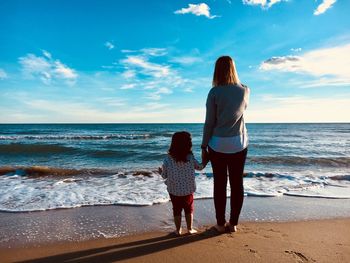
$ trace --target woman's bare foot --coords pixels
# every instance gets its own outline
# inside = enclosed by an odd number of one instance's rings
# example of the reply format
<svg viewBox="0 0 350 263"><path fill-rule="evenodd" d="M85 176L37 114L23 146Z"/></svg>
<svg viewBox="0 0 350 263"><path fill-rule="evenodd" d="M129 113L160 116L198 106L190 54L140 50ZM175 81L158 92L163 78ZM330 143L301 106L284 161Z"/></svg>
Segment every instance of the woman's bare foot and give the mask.
<svg viewBox="0 0 350 263"><path fill-rule="evenodd" d="M176 236L180 236L182 233L182 229L180 228L179 230L175 230L174 232Z"/></svg>
<svg viewBox="0 0 350 263"><path fill-rule="evenodd" d="M196 229L192 228L190 229L188 229L188 234L196 234L198 231Z"/></svg>
<svg viewBox="0 0 350 263"><path fill-rule="evenodd" d="M229 223L228 223L224 226L227 227L230 232L237 232L237 226L235 225L233 225Z"/></svg>
<svg viewBox="0 0 350 263"><path fill-rule="evenodd" d="M217 232L221 233L225 233L225 226L215 225L214 228L215 228Z"/></svg>

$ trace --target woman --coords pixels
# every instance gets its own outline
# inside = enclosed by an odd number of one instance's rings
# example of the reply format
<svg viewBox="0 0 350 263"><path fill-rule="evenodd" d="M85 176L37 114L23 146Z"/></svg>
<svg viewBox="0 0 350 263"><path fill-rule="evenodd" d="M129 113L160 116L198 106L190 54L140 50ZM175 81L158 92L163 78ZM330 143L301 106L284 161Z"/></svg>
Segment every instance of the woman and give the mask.
<svg viewBox="0 0 350 263"><path fill-rule="evenodd" d="M216 61L212 85L213 86L208 95L206 105L206 118L204 127L202 145L202 158L205 159L209 155L213 171L214 181L214 203L215 207L217 224L215 227L218 232L225 232L225 226L232 232L237 231L237 225L244 198L243 181L243 173L247 153L248 139L247 131L245 125L243 114L248 104L249 96L249 88L240 83L233 60L228 56L222 56ZM231 210L229 223L225 220L227 177L229 178L231 189L231 196L230 200Z"/></svg>

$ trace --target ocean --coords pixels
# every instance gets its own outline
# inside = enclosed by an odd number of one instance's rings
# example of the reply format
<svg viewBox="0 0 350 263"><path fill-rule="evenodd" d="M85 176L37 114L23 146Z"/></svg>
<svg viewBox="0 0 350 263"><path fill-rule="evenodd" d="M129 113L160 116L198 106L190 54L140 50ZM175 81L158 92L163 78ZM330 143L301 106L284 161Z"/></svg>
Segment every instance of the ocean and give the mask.
<svg viewBox="0 0 350 263"><path fill-rule="evenodd" d="M165 183L157 171L166 154L171 140L171 136L174 132L184 130L192 133L193 149L196 158L200 160L200 147L203 124L0 124L0 211L13 212L38 211L86 206L115 205L140 206L148 206L169 201ZM248 156L245 169L244 186L247 199L251 196L264 198L290 196L335 199L350 199L350 123L344 124L247 124L249 136ZM212 198L213 186L213 179L210 163L203 171L196 173L197 190L195 194L196 199Z"/></svg>

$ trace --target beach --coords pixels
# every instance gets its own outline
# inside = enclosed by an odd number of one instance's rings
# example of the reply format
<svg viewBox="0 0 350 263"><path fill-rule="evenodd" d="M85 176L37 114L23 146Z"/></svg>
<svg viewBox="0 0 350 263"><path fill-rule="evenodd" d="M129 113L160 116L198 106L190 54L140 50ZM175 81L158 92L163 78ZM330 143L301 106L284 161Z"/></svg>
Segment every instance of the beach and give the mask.
<svg viewBox="0 0 350 263"><path fill-rule="evenodd" d="M1 235L0 252L3 262L110 262L123 260L133 262L178 262L184 260L188 262L228 262L236 261L241 262L350 262L350 200L335 200L327 199L287 197L279 198L258 198L250 197L245 200L238 232L219 235L213 228L214 221L213 199L197 200L194 225L200 230L197 235L176 237L172 233L173 227L170 203L146 207L109 206L87 207L28 213L1 213ZM8 238L5 242L4 232Z"/></svg>
<svg viewBox="0 0 350 263"><path fill-rule="evenodd" d="M218 235L211 228L216 223L213 201L213 176L210 164L201 172L196 173L196 181L194 225L199 231L197 235L177 237L170 235L174 230L171 205L164 181L157 171L165 157L173 131L186 130L191 132L194 155L199 158L202 132L202 124L18 124L0 126L0 262L36 261L41 262L110 262L123 260L141 262L218 262L349 262L350 197L349 160L349 124L247 124L250 140L244 178L244 201L238 233Z"/></svg>

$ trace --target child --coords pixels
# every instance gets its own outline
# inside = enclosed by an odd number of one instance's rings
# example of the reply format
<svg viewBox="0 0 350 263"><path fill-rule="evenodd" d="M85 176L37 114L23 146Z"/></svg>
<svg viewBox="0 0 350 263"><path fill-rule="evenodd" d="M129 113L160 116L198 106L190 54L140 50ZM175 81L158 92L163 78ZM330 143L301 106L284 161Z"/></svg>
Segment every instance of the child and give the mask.
<svg viewBox="0 0 350 263"><path fill-rule="evenodd" d="M196 190L195 179L195 170L202 170L208 162L206 159L201 165L194 157L192 151L192 147L191 134L187 132L183 131L181 132L177 132L173 134L171 144L167 155L160 170L162 177L166 179L165 183L167 187L173 207L174 222L176 227L176 234L181 236L181 215L182 209L184 209L188 232L189 234L193 234L197 232L192 226L193 220L193 212L194 208L193 203L193 194Z"/></svg>

